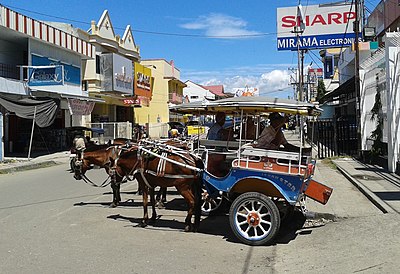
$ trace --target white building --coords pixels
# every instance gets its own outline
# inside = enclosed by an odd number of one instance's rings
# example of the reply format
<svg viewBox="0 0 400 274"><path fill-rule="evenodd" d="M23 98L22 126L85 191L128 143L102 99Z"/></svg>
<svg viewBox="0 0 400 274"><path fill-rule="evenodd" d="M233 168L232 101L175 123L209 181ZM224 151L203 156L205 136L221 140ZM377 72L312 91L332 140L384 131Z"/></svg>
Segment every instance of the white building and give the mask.
<svg viewBox="0 0 400 274"><path fill-rule="evenodd" d="M215 94L213 93L208 89L200 85L189 80L184 83L188 86L183 89L183 96L189 100L189 102L203 101L206 100L215 100Z"/></svg>

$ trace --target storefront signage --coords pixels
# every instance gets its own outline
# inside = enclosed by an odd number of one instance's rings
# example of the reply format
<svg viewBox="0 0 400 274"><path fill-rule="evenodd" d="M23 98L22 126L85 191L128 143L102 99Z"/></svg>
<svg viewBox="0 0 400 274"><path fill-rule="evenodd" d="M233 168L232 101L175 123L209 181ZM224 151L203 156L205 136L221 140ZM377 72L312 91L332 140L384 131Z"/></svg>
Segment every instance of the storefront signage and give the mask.
<svg viewBox="0 0 400 274"><path fill-rule="evenodd" d="M133 66L132 61L124 57L117 54L111 53L105 53L100 56L100 63L101 85L101 91L110 92L117 92L130 95L133 95Z"/></svg>
<svg viewBox="0 0 400 274"><path fill-rule="evenodd" d="M151 78L151 69L144 66L138 63L135 63L134 66L135 76L134 80L135 84L134 89L134 93L135 95L144 97L151 98L152 91Z"/></svg>
<svg viewBox="0 0 400 274"><path fill-rule="evenodd" d="M137 105L141 105L140 99L138 98L135 99L131 98L130 99L128 98L123 100L124 105L130 105L134 106Z"/></svg>
<svg viewBox="0 0 400 274"><path fill-rule="evenodd" d="M63 67L61 66L45 66L47 67L43 67L31 68L29 70L30 75L29 73L28 85L31 86L41 86L58 85L62 85L64 84L63 77Z"/></svg>
<svg viewBox="0 0 400 274"><path fill-rule="evenodd" d="M353 23L355 20L355 7L350 4L335 4L329 5L325 4L323 5L313 5L305 7L290 7L277 9L277 34L278 32L277 46L278 50L298 50L297 43L301 49L308 49L329 48L346 46L350 46L354 41L355 35L353 31ZM297 34L293 32L295 27L299 27L303 30L298 39Z"/></svg>
<svg viewBox="0 0 400 274"><path fill-rule="evenodd" d="M115 54L113 54L113 90L119 92L126 94L133 94L133 68L132 61L119 55Z"/></svg>
<svg viewBox="0 0 400 274"><path fill-rule="evenodd" d="M60 61L51 59L33 54L31 55L32 59L32 68L29 69L29 77L28 86L38 86L59 85L68 84L80 86L81 82L80 68L64 63ZM64 75L64 77L61 76Z"/></svg>
<svg viewBox="0 0 400 274"><path fill-rule="evenodd" d="M77 99L68 99L68 105L70 112L71 115L90 115L94 107L95 103L96 102L90 102Z"/></svg>

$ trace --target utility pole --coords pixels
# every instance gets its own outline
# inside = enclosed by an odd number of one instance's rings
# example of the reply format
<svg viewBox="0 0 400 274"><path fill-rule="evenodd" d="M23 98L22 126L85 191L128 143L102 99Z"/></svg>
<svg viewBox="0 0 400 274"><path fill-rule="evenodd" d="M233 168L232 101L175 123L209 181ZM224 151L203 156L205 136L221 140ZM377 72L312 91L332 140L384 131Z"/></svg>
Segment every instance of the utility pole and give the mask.
<svg viewBox="0 0 400 274"><path fill-rule="evenodd" d="M360 87L360 78L359 71L360 67L359 48L359 37L360 31L359 29L360 25L360 21L359 8L360 0L355 0L355 8L356 18L354 22L355 42L354 41L355 51L355 81L356 103L356 111L357 133L357 148L358 156L361 157L361 115L360 102L361 98Z"/></svg>

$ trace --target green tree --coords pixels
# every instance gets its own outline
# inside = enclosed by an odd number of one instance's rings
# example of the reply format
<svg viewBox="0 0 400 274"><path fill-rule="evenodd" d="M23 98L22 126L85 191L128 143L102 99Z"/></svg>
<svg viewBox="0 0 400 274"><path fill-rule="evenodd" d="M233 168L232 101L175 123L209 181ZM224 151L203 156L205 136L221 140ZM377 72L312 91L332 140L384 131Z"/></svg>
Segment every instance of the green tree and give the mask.
<svg viewBox="0 0 400 274"><path fill-rule="evenodd" d="M382 127L383 129L383 120L381 112L382 107L380 90L377 86L377 91L375 97L375 102L373 107L371 110L372 115L371 117L371 121L377 120L377 125L375 130L371 132L371 136L370 136L373 141L372 147L371 150L371 156L373 157L384 154L383 153L384 143L380 140L382 140L383 132Z"/></svg>
<svg viewBox="0 0 400 274"><path fill-rule="evenodd" d="M323 80L321 79L318 80L317 93L317 98L316 98L321 104L322 102L320 101L323 96L325 95L326 91L325 85Z"/></svg>

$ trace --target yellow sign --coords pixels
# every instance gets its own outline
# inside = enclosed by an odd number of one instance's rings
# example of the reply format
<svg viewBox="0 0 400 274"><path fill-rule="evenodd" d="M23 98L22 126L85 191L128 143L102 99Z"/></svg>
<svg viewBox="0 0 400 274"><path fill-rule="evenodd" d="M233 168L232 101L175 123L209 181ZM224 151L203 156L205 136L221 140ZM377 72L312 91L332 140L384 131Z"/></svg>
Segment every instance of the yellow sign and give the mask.
<svg viewBox="0 0 400 274"><path fill-rule="evenodd" d="M146 97L150 99L152 95L152 79L151 81L152 76L151 69L144 66L136 62L134 64L134 95L144 97Z"/></svg>

